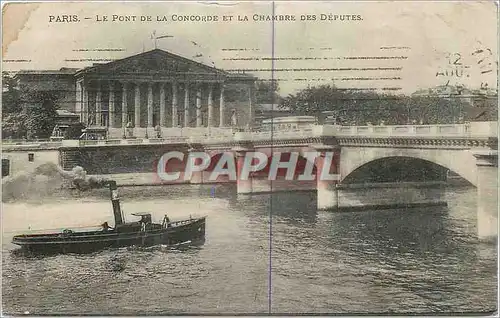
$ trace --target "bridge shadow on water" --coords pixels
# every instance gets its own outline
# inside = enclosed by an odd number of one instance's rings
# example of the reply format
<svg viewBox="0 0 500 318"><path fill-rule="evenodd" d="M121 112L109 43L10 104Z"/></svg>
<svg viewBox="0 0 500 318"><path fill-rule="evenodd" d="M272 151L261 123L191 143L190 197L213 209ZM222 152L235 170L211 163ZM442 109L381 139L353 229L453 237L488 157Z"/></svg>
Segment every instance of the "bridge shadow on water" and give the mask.
<svg viewBox="0 0 500 318"><path fill-rule="evenodd" d="M256 213L261 217L268 221L279 222L284 222L296 227L301 224L313 224L317 222L316 196L316 192L312 191L305 191L301 192L281 192L261 194L255 194L235 195L230 200L230 205L235 209L247 210L244 208L249 205L257 206Z"/></svg>
<svg viewBox="0 0 500 318"><path fill-rule="evenodd" d="M332 213L328 219L330 244L335 244L340 240L351 240L350 248L356 247L358 243L360 247L367 245L377 249L378 254L388 256L411 251L418 254L424 254L428 251L439 249L443 251L452 250L453 241L452 234L447 227L447 217L448 209L444 207L431 207L427 208L396 209L388 210L370 210L351 212L342 212Z"/></svg>

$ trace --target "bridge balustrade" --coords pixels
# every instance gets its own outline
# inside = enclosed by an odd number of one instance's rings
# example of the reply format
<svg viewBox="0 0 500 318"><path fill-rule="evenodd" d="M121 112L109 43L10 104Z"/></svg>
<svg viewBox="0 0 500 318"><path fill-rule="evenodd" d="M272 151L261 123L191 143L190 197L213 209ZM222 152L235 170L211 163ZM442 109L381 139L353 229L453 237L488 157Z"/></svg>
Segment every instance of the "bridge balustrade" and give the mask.
<svg viewBox="0 0 500 318"><path fill-rule="evenodd" d="M121 144L121 140L119 139L108 139L110 140L106 140L105 143L105 144L110 145L117 145Z"/></svg>
<svg viewBox="0 0 500 318"><path fill-rule="evenodd" d="M16 149L31 148L48 149L57 148L63 145L64 144L60 141L54 142L32 142L26 141L22 142L4 143L2 140L2 149Z"/></svg>
<svg viewBox="0 0 500 318"><path fill-rule="evenodd" d="M130 138L126 139L116 138L104 140L73 140L51 141L32 141L6 140L2 142L2 148L10 149L36 148L43 149L56 148L62 146L70 147L75 146L118 145L131 145L151 143L159 144L164 143L179 143L183 142L200 143L219 143L236 141L269 140L305 138L324 136L334 136L393 137L407 137L411 136L420 137L498 137L498 131L497 122L472 122L464 124L422 125L399 125L377 126L351 126L329 125L312 125L303 127L299 129L293 128L275 129L271 131L242 131L230 128L170 128L162 133L159 138L152 134L146 138Z"/></svg>
<svg viewBox="0 0 500 318"><path fill-rule="evenodd" d="M185 142L190 139L187 137L169 137L165 138L158 138L144 139L140 138L128 139L119 139L97 140L67 140L60 144L68 147L79 146L91 146L116 145L126 145L149 144L155 143L160 144L170 142L170 143L181 142Z"/></svg>
<svg viewBox="0 0 500 318"><path fill-rule="evenodd" d="M256 140L285 139L306 138L316 136L316 133L314 129L297 129L293 130L277 131L253 132L239 132L234 135L234 140L247 140L249 141Z"/></svg>
<svg viewBox="0 0 500 318"><path fill-rule="evenodd" d="M101 144L105 144L105 140L103 140L100 144L98 140L80 140L79 144L81 145L79 146L91 146Z"/></svg>
<svg viewBox="0 0 500 318"><path fill-rule="evenodd" d="M411 132L411 127L409 126L394 126L392 129L393 133L398 134L407 134Z"/></svg>
<svg viewBox="0 0 500 318"><path fill-rule="evenodd" d="M369 136L373 135L380 136L455 136L463 137L476 136L486 136L493 137L497 136L497 122L474 122L476 123L456 124L428 125L402 125L380 126L347 126L325 125L323 127L323 133L326 135L355 136Z"/></svg>

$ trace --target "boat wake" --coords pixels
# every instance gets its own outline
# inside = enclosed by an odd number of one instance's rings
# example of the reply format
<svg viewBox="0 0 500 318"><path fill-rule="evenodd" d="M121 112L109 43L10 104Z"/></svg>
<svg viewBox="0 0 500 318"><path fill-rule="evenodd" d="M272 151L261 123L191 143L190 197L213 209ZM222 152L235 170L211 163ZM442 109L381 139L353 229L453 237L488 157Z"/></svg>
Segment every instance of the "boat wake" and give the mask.
<svg viewBox="0 0 500 318"><path fill-rule="evenodd" d="M129 251L154 252L170 252L190 250L195 249L199 249L204 243L204 241L193 241L189 240L189 241L179 243L170 245L160 244L160 245L144 247L142 246L135 246L127 247L128 252Z"/></svg>

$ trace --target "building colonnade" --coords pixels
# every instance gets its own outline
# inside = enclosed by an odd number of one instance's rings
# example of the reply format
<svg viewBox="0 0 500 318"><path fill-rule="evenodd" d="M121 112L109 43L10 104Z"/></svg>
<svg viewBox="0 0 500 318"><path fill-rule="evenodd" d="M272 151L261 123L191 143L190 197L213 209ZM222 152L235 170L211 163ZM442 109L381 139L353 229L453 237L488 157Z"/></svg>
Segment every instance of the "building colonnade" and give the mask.
<svg viewBox="0 0 500 318"><path fill-rule="evenodd" d="M230 124L227 119L224 95L225 87L224 82L180 82L176 81L164 82L153 82L102 80L79 80L76 84L76 98L77 104L76 108L80 113L81 121L88 126L103 126L112 128L163 127L226 127Z"/></svg>

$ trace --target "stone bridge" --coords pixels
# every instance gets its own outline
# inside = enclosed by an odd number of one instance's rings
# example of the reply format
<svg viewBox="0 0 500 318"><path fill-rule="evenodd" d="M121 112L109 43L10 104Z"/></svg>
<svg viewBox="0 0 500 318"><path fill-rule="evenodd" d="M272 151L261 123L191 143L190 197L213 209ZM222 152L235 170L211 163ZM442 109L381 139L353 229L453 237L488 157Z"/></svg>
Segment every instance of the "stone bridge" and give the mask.
<svg viewBox="0 0 500 318"><path fill-rule="evenodd" d="M478 189L478 232L480 237L488 237L497 234L498 186L497 122L474 122L466 124L444 125L361 126L314 125L298 130L286 130L263 132L245 132L221 130L214 134L207 130L191 131L190 136L175 136L152 139L125 139L90 141L63 141L59 143L32 145L3 145L4 153L57 150L59 163L65 170L77 165L83 166L90 174L150 173L155 182L164 183L156 176L158 159L166 152L177 151L187 154L183 160L168 163L165 170L181 172L185 170L188 154L193 151L208 153L212 160L205 171L192 173L188 183L231 182L225 175L211 181L208 177L222 154L232 154L237 173L237 192L243 194L285 190L317 190L318 209L338 209L343 207L342 200L339 196L339 188L350 185L391 183L407 190L397 193L390 189L392 196L401 196L401 205L426 204L434 200L417 184L444 181L449 172L459 175ZM300 154L296 164L298 168L293 180L285 180L286 169L280 169L276 180L270 181L268 176L271 159L263 170L251 173L249 180L242 180L240 176L245 154L254 151L263 153L270 158L281 152L281 162L289 160L291 152ZM303 181L298 178L310 160L305 153L316 151L321 155L312 159L314 180ZM329 171L340 176L335 180L324 180L317 177L325 164L329 164ZM324 160L327 153L333 154L332 161Z"/></svg>

